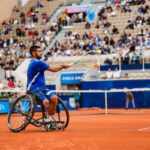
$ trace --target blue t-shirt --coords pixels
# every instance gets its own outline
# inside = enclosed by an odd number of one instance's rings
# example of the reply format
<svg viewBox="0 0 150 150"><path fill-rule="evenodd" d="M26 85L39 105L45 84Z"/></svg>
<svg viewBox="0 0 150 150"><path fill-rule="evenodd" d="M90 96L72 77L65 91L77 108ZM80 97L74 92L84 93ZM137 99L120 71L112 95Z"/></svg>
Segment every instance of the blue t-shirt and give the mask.
<svg viewBox="0 0 150 150"><path fill-rule="evenodd" d="M28 67L27 74L27 89L30 84L30 88L27 90L33 91L37 89L37 88L41 88L45 86L45 78L44 73L49 67L49 65L42 61L37 59L32 59ZM37 76L32 84L31 83L35 76Z"/></svg>

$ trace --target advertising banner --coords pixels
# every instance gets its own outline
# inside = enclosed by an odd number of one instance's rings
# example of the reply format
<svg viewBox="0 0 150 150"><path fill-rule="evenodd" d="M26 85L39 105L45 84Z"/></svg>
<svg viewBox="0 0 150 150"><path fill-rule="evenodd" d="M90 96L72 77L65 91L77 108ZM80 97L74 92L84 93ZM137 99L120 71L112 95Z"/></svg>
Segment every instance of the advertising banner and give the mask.
<svg viewBox="0 0 150 150"><path fill-rule="evenodd" d="M65 13L66 12L69 14L75 13L86 12L88 8L88 6L86 5L78 5L80 6L76 5L74 6L69 6L65 9Z"/></svg>
<svg viewBox="0 0 150 150"><path fill-rule="evenodd" d="M70 84L68 85L75 84L80 84L81 80L83 77L84 73L82 72L70 72L72 73L66 72L67 73L62 73L61 76L60 80L61 78L61 84L63 85L67 85Z"/></svg>

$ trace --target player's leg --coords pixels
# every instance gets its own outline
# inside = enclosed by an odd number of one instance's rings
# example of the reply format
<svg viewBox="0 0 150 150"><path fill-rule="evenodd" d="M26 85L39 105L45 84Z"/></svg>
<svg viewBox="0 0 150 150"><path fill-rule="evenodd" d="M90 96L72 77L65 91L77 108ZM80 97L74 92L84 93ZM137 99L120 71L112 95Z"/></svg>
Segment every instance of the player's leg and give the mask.
<svg viewBox="0 0 150 150"><path fill-rule="evenodd" d="M49 115L54 115L56 111L56 107L58 102L58 97L56 95L52 95L54 96L51 96L50 101L49 110L48 111Z"/></svg>
<svg viewBox="0 0 150 150"><path fill-rule="evenodd" d="M58 98L55 92L52 91L48 89L44 89L46 90L43 90L44 94L45 94L46 98L48 101L44 100L44 105L46 108L47 109L48 107L48 114L50 115L54 115L56 111L56 107L58 102Z"/></svg>
<svg viewBox="0 0 150 150"><path fill-rule="evenodd" d="M136 108L134 98L132 101L132 105L134 109Z"/></svg>
<svg viewBox="0 0 150 150"><path fill-rule="evenodd" d="M129 99L126 99L126 101L125 108L128 109L129 101Z"/></svg>
<svg viewBox="0 0 150 150"><path fill-rule="evenodd" d="M37 99L37 101L41 101L44 107L46 114L48 114L49 107L50 105L49 100L45 95L45 94L41 89L40 91L39 89L31 92L35 95L36 95Z"/></svg>
<svg viewBox="0 0 150 150"><path fill-rule="evenodd" d="M42 100L42 103L44 107L46 113L48 113L50 105L49 100L45 98L45 99Z"/></svg>

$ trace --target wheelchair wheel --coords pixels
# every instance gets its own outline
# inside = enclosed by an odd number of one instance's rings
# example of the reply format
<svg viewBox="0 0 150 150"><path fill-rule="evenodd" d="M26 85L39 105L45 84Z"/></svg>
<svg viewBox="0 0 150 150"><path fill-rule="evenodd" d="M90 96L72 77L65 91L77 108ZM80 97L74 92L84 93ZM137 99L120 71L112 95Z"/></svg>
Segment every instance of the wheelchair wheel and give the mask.
<svg viewBox="0 0 150 150"><path fill-rule="evenodd" d="M63 101L59 96L58 98L58 103L56 108L56 112L55 117L56 115L55 119L57 123L57 127L59 130L63 130L63 129L67 128L67 125L68 127L70 117L69 116L69 112Z"/></svg>
<svg viewBox="0 0 150 150"><path fill-rule="evenodd" d="M32 96L29 94L25 95L24 95L18 98L11 104L10 109L8 116L8 128L13 132L19 132L25 129L26 127L29 123L32 118L34 111L34 102Z"/></svg>

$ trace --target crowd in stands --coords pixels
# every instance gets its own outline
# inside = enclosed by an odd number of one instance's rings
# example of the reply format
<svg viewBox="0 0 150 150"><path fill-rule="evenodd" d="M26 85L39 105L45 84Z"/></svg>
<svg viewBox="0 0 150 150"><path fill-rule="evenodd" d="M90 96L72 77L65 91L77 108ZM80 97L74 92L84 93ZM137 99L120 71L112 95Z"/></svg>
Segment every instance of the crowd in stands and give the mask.
<svg viewBox="0 0 150 150"><path fill-rule="evenodd" d="M15 6L13 10L12 15L9 20L6 20L1 23L0 28L0 67L6 70L6 78L10 78L12 75L11 71L12 72L24 58L29 57L29 47L34 44L40 45L43 49L46 49L49 44L52 37L59 32L60 28L61 27L57 25L59 24L51 23L50 22L50 15L40 10L44 8L44 6L40 0L37 1L36 1L35 5L28 9L28 11L24 11L22 7Z"/></svg>
<svg viewBox="0 0 150 150"><path fill-rule="evenodd" d="M107 5L99 10L97 19L92 25L86 21L86 12L83 12L71 14L67 14L66 10L59 16L57 21L51 23L49 14L39 10L45 7L41 0L37 0L35 4L25 12L22 8L16 6L13 10L12 15L10 19L2 22L0 26L0 67L6 70L5 76L9 80L12 76L12 71L17 67L21 60L29 56L29 47L34 44L40 45L42 49L46 49L49 45L51 43L51 39L61 30L63 26L74 26L75 23L84 23L86 31L81 33L79 32L67 31L64 38L55 42L52 48L50 48L47 55L49 56L53 55L57 55L78 56L86 53L93 54L101 54L120 53L122 62L126 64L131 63L141 63L141 56L142 58L141 49L144 47L150 48L150 32L149 28L143 28L144 25L150 26L150 18L149 14L150 10L150 6L146 2L146 0L107 0ZM137 10L137 17L129 19L127 25L122 34L117 26L113 24L109 21L109 17L113 17L117 16L117 11L120 11L122 13L132 13L132 5L138 5ZM135 28L139 28L139 33L135 35L130 32L125 32L128 30L134 30ZM103 35L97 33L92 30L93 26L96 30L103 29ZM112 60L106 60L105 63L113 63ZM119 39L114 38L115 36L119 36Z"/></svg>
<svg viewBox="0 0 150 150"><path fill-rule="evenodd" d="M85 28L88 30L81 31L75 32L71 30L67 31L63 39L57 40L51 50L55 52L55 55L65 55L69 56L80 55L90 51L91 54L106 54L117 53L120 55L122 63L126 64L135 63L141 63L142 55L144 47L150 49L150 32L149 28L150 22L150 15L149 17L150 8L149 4L142 0L117 1L114 0L114 4L117 6L107 5L99 10L97 19L92 25L86 21L86 16L85 12L73 14L66 14L66 12L60 16L60 22L63 26L67 26L76 23L80 23L84 22ZM135 18L128 18L125 28L120 31L118 27L114 24L109 21L109 17L114 17L118 15L118 12L122 14L129 13L129 14L133 13L137 14ZM137 5L136 12L132 12L132 5ZM94 29L101 30L103 30L103 34L96 33ZM136 30L136 34L134 34L134 30ZM107 60L104 62L106 63L109 61ZM112 4L111 0L108 3L110 2ZM75 24L74 27L75 29Z"/></svg>

